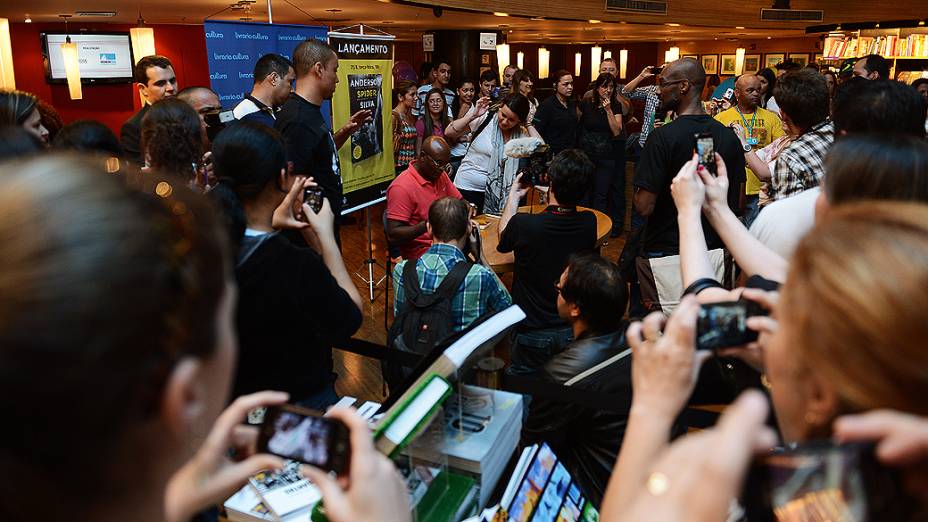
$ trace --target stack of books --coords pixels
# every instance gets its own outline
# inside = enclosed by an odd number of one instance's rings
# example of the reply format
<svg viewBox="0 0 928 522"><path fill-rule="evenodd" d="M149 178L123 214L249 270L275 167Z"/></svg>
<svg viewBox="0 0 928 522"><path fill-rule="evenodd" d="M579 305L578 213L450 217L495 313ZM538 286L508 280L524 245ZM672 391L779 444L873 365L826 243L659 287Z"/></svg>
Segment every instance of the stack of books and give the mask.
<svg viewBox="0 0 928 522"><path fill-rule="evenodd" d="M230 522L289 522L297 520L308 520L312 509L321 498L321 492L299 473L299 462L289 461L282 471L274 472L263 472L250 478L249 483L226 501L224 507Z"/></svg>
<svg viewBox="0 0 928 522"><path fill-rule="evenodd" d="M449 469L461 474L475 478L480 488L479 504L481 508L485 506L517 447L521 434L523 410L522 395L472 386L460 386L458 393L452 394L444 409L444 438L436 443L441 447L411 448L410 452L413 457L427 458L427 454L441 453L446 456Z"/></svg>

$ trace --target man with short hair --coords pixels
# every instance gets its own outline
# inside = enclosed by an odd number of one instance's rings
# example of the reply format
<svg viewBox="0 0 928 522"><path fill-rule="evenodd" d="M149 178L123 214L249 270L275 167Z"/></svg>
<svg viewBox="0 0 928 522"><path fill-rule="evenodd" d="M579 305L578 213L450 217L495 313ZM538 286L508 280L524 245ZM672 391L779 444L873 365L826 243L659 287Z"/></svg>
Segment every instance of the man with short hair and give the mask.
<svg viewBox="0 0 928 522"><path fill-rule="evenodd" d="M870 80L883 80L890 79L890 65L888 60L882 56L877 54L870 54L858 59L853 68L853 75L861 77Z"/></svg>
<svg viewBox="0 0 928 522"><path fill-rule="evenodd" d="M786 74L777 82L774 92L780 106L780 116L785 126L791 130L791 134L797 136L778 156L771 180L768 193L771 201L779 200L813 187L818 186L824 173L824 157L834 138L834 126L829 119L829 106L827 86L822 75L810 69L801 69Z"/></svg>
<svg viewBox="0 0 928 522"><path fill-rule="evenodd" d="M564 350L549 361L540 372L540 378L547 382L609 396L630 397L632 392L631 373L631 355L624 337L626 325L622 318L628 302L627 289L617 266L607 259L594 254L572 256L556 287L558 315L570 324L574 339ZM603 411L593 406L584 407L574 403L537 398L532 401L522 433L522 445L547 442L593 503L599 506L615 463L628 419L628 412Z"/></svg>
<svg viewBox="0 0 928 522"><path fill-rule="evenodd" d="M470 219L471 207L460 198L446 197L435 200L429 207L426 225L427 234L433 239L431 245L418 260L405 260L396 265L393 275L395 296L394 315L399 316L407 305L404 284L404 271L407 263L415 263L420 288L424 294L434 293L444 279L458 263L467 262L466 252L472 252L479 256L479 248L473 240L474 225ZM461 331L485 314L498 312L512 305L510 294L496 275L488 268L478 263L471 266L451 302L453 331Z"/></svg>
<svg viewBox="0 0 928 522"><path fill-rule="evenodd" d="M335 237L339 238L338 227L344 202L338 150L354 130L370 117L371 113L366 110L356 112L343 127L333 133L323 117L321 107L324 100L331 99L338 82L338 59L335 52L326 44L316 39L307 39L296 46L293 55L293 64L297 76L295 89L278 113L275 125L286 141L288 158L293 164L293 175L311 177L322 188L336 218Z"/></svg>
<svg viewBox="0 0 928 522"><path fill-rule="evenodd" d="M416 117L422 116L424 108L426 97L429 91L434 88L442 89L445 98L447 111L450 118L454 119L451 107L455 97L454 91L449 88L451 77L451 66L446 60L438 60L435 67L436 75L432 83L423 85L418 88L416 93L417 97L416 106L412 111Z"/></svg>
<svg viewBox="0 0 928 522"><path fill-rule="evenodd" d="M450 147L442 137L430 136L424 140L418 158L409 164L408 168L393 180L387 190L386 199L386 234L391 245L398 248L402 257L406 259L417 259L429 249L431 242L427 228L429 209L433 202L444 197L463 198L446 173L450 161Z"/></svg>
<svg viewBox="0 0 928 522"><path fill-rule="evenodd" d="M760 107L761 90L759 77L751 73L740 76L736 81L734 93L737 102L735 106L716 115L715 119L726 126L739 125L744 129L745 141L743 147L745 154L762 149L777 139L784 135L779 116ZM762 182L750 168L746 168L745 207L745 223L748 228L756 217L759 207L759 195Z"/></svg>
<svg viewBox="0 0 928 522"><path fill-rule="evenodd" d="M856 77L838 86L832 105L832 118L836 140L846 134L907 134L924 138L925 133L926 99L910 86L900 82L867 81L861 77ZM926 80L926 90L928 90L928 80Z"/></svg>
<svg viewBox="0 0 928 522"><path fill-rule="evenodd" d="M252 92L244 97L233 109L233 115L236 120L247 120L259 122L273 128L275 124L276 114L279 109L288 99L296 76L292 63L286 58L277 54L271 53L263 56L256 62L253 73L254 82Z"/></svg>
<svg viewBox="0 0 928 522"><path fill-rule="evenodd" d="M613 58L609 57L602 60L600 64L599 71L600 74L609 73L618 80L618 70L616 62Z"/></svg>
<svg viewBox="0 0 928 522"><path fill-rule="evenodd" d="M504 90L508 91L511 86L514 73L518 70L515 66L507 65L503 71L503 82L502 86L505 88Z"/></svg>
<svg viewBox="0 0 928 522"><path fill-rule="evenodd" d="M526 318L517 326L512 338L511 353L512 364L508 370L512 374L531 374L543 366L550 358L563 350L572 337L572 329L557 313L557 295L554 283L562 272L572 254L594 251L596 244L596 216L590 211L577 212L577 204L590 188L594 167L587 155L578 149L568 149L555 156L548 169L549 185L549 206L539 213L517 213L519 202L529 190L520 183L522 175L513 183L499 223L499 241L497 250L503 253L514 252L515 263L512 288L514 302L520 306L526 314Z"/></svg>
<svg viewBox="0 0 928 522"><path fill-rule="evenodd" d="M786 60L775 65L777 78L779 80L784 75L789 72L800 70L802 66L791 60ZM767 110L779 115L779 106L774 94L767 100Z"/></svg>
<svg viewBox="0 0 928 522"><path fill-rule="evenodd" d="M637 212L647 218L641 241L641 254L635 259L644 307L652 311L661 311L668 315L678 306L683 290L679 260L679 237L678 214L671 192L671 183L683 165L692 159L696 145L696 136L706 134L711 137L714 151L721 156L726 165L730 184L728 194L728 205L737 212L742 206L745 178L745 160L742 146L732 131L705 113L701 98L706 76L702 65L694 59L682 58L664 67L658 79L662 110L675 112L678 116L675 120L656 129L651 133L638 163L633 183L635 188L634 205ZM718 279L722 278L722 243L707 222L702 221Z"/></svg>
<svg viewBox="0 0 928 522"><path fill-rule="evenodd" d="M484 97L491 97L493 89L499 84L499 78L497 73L491 69L488 69L482 72L479 78L480 95L477 99Z"/></svg>
<svg viewBox="0 0 928 522"><path fill-rule="evenodd" d="M124 123L120 132L120 141L126 158L138 165L142 165L142 160L140 138L142 120L152 104L162 99L174 96L177 92L177 80L172 64L168 58L158 55L150 55L140 59L133 69L133 78L144 101L143 107Z"/></svg>
<svg viewBox="0 0 928 522"><path fill-rule="evenodd" d="M911 85L916 91L920 95L925 99L926 103L928 103L928 78L917 78Z"/></svg>

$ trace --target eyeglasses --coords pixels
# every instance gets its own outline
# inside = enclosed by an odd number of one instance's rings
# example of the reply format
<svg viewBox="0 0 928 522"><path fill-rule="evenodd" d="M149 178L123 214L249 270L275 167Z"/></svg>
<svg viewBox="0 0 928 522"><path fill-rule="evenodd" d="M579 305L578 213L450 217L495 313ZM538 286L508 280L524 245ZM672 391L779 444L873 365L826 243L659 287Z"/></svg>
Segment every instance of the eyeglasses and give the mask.
<svg viewBox="0 0 928 522"><path fill-rule="evenodd" d="M423 154L424 157L429 160L429 161L435 168L445 172L451 172L451 163L440 164L440 162L436 160L427 154Z"/></svg>
<svg viewBox="0 0 928 522"><path fill-rule="evenodd" d="M680 83L689 80L684 79L672 80L668 81L661 79L663 78L658 77L657 85L660 88L678 83Z"/></svg>

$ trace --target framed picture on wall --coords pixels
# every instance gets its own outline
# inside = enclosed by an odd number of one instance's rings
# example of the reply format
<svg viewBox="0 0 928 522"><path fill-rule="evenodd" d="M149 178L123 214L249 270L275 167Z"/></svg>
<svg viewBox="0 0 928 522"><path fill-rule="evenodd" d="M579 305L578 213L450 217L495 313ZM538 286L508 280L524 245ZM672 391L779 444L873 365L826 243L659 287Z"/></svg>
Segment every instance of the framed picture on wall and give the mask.
<svg viewBox="0 0 928 522"><path fill-rule="evenodd" d="M711 54L709 55L702 55L701 60L702 65L705 70L706 74L718 74L719 70L719 54Z"/></svg>
<svg viewBox="0 0 928 522"><path fill-rule="evenodd" d="M719 74L724 75L734 75L736 71L736 54L721 54L720 70Z"/></svg>
<svg viewBox="0 0 928 522"><path fill-rule="evenodd" d="M789 53L788 59L798 64L802 67L805 67L809 62L809 54L805 53Z"/></svg>
<svg viewBox="0 0 928 522"><path fill-rule="evenodd" d="M744 56L743 69L742 73L756 73L760 70L761 54L748 54Z"/></svg>
<svg viewBox="0 0 928 522"><path fill-rule="evenodd" d="M764 62L764 68L773 68L777 65L781 63L785 60L785 53L769 53L765 55Z"/></svg>

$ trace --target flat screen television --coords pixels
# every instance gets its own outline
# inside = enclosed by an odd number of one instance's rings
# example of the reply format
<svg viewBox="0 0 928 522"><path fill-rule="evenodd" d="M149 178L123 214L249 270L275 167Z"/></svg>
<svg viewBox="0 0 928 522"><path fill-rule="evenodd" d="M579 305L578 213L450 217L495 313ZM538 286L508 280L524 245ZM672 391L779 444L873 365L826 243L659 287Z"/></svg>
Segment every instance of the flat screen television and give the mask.
<svg viewBox="0 0 928 522"><path fill-rule="evenodd" d="M71 41L77 45L81 80L83 84L106 83L132 83L133 59L129 32L81 32L79 33L70 33ZM49 83L67 83L61 47L69 33L57 32L42 32L41 36L43 47L43 58L46 74L46 78Z"/></svg>

